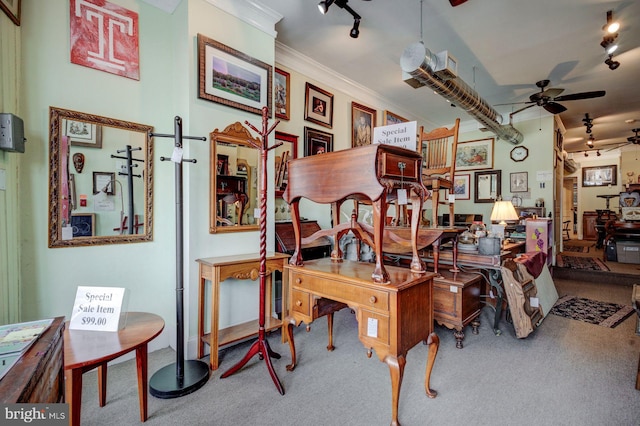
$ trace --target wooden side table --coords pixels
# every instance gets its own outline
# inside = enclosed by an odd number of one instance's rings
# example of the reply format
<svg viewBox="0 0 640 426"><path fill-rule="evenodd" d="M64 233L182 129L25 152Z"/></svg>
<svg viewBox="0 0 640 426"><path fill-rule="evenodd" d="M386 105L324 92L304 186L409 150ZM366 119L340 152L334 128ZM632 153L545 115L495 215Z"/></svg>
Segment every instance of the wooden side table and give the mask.
<svg viewBox="0 0 640 426"><path fill-rule="evenodd" d="M147 376L147 343L159 335L164 328L164 320L156 314L137 312L128 312L125 328L115 332L76 330L68 330L68 323L64 333L64 369L65 373L66 401L69 405L70 417L69 425L74 426L80 425L82 386L82 374L98 367L99 406L103 407L106 403L107 371L107 363L127 353L136 350L136 359L141 422L145 422L147 418L147 391L148 387Z"/></svg>
<svg viewBox="0 0 640 426"><path fill-rule="evenodd" d="M219 330L219 297L220 283L228 278L258 280L260 262L259 253L197 259L199 266L198 314L198 337L197 348L198 358L202 358L204 354L204 344L210 344L210 370L216 370L219 365L219 347L224 345L242 340L258 333L258 319ZM275 271L284 272L289 255L280 253L268 253L266 262L267 276L267 282L265 294L265 328L267 332L283 327L282 340L285 343L285 330L282 321L273 316L271 275ZM204 321L205 285L207 280L211 281L211 299L210 332L205 334L204 329ZM285 310L287 306L288 284L287 276L283 272L282 285L282 318L286 316Z"/></svg>

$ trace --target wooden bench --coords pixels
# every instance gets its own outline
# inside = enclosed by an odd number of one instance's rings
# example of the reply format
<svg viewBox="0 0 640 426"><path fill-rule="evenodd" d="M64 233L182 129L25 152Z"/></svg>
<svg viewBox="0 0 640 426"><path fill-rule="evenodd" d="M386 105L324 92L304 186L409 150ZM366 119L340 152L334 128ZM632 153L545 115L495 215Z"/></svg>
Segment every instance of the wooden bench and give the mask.
<svg viewBox="0 0 640 426"><path fill-rule="evenodd" d="M640 285L634 283L633 287L632 298L632 305L635 309L638 316L638 320L636 328L636 334L640 334ZM636 389L640 391L640 359L639 359L637 375L636 382Z"/></svg>

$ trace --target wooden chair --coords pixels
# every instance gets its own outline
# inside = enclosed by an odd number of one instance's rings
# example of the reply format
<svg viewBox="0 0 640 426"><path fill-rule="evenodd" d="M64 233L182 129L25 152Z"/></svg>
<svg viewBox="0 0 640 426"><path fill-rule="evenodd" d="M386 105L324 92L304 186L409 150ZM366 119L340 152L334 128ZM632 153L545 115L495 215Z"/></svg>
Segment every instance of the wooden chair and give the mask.
<svg viewBox="0 0 640 426"><path fill-rule="evenodd" d="M439 128L435 129L430 132L424 132L424 127L421 125L419 136L420 144L419 148L423 158L423 184L432 194L432 214L431 227L437 226L438 222L438 208L440 204L449 205L449 215L450 221L449 226L453 227L454 215L454 203L450 203L448 200L440 201L440 191L447 189L451 192L453 191L453 182L455 174L455 165L460 119L458 118L452 128Z"/></svg>
<svg viewBox="0 0 640 426"><path fill-rule="evenodd" d="M566 242L566 240L570 240L570 229L569 229L571 221L569 220L563 222L563 226L562 230L563 234L563 238Z"/></svg>

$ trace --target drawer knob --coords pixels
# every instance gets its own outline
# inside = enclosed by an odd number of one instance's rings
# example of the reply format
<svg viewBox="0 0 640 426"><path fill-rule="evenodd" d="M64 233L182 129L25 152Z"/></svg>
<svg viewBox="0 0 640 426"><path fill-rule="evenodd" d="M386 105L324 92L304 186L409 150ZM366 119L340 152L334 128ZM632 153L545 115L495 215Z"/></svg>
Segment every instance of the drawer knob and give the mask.
<svg viewBox="0 0 640 426"><path fill-rule="evenodd" d="M371 302L369 303L375 304L377 302L377 298L375 296L371 296L369 300Z"/></svg>
<svg viewBox="0 0 640 426"><path fill-rule="evenodd" d="M295 281L296 281L296 284L300 284L302 281L302 279L298 277Z"/></svg>
<svg viewBox="0 0 640 426"><path fill-rule="evenodd" d="M301 300L297 300L296 302L296 306L300 307L302 306L302 302Z"/></svg>

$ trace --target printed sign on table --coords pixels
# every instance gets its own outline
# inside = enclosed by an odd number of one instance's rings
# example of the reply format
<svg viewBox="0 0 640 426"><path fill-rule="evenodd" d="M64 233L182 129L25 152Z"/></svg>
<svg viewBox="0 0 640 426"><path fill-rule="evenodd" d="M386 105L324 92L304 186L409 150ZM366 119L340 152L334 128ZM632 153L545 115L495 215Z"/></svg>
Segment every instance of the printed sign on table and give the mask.
<svg viewBox="0 0 640 426"><path fill-rule="evenodd" d="M76 330L111 331L114 332L119 330L119 325L120 315L125 292L125 288L107 287L92 287L78 286L70 322L69 329Z"/></svg>

